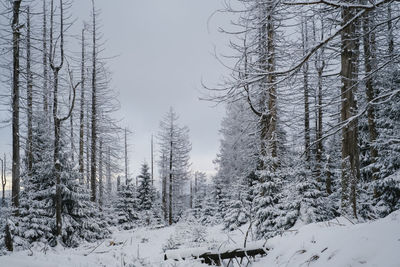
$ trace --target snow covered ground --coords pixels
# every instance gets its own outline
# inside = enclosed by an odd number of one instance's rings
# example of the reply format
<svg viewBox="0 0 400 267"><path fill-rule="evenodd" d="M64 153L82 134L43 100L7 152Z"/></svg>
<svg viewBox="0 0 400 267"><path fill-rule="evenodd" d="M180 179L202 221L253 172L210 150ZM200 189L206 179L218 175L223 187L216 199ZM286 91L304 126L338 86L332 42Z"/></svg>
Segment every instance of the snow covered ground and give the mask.
<svg viewBox="0 0 400 267"><path fill-rule="evenodd" d="M243 245L245 227L239 230L228 233L223 232L220 226L206 228L197 224L185 224L181 223L174 226L156 229L142 228L131 231L116 231L111 238L97 244L84 244L76 249L66 249L62 247L50 248L36 247L29 251L23 251L0 257L0 267L28 267L113 266L117 267L126 266L208 266L192 260L178 262L163 260L165 249L178 248L174 255L196 251L196 249L187 249L194 247L212 250L225 250L229 247L242 247ZM329 222L317 223L296 228L270 240L266 243L270 251L266 257L258 259L252 266L257 267L280 266L288 267L295 266L347 267L352 266L400 267L400 210L385 218L372 222L354 225L344 217Z"/></svg>

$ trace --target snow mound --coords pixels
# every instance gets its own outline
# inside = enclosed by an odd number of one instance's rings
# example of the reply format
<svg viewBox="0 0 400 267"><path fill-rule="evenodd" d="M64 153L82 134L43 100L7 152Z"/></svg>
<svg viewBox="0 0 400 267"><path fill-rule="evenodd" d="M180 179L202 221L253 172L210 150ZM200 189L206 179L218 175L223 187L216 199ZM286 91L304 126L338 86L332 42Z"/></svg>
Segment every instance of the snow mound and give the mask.
<svg viewBox="0 0 400 267"><path fill-rule="evenodd" d="M327 222L309 224L298 229L270 239L267 243L267 247L272 248L267 256L251 266L258 267L273 266L294 267L298 266L327 267L363 266L364 267L400 267L400 211L396 211L385 218L378 220L354 225L348 220L344 218L340 218Z"/></svg>

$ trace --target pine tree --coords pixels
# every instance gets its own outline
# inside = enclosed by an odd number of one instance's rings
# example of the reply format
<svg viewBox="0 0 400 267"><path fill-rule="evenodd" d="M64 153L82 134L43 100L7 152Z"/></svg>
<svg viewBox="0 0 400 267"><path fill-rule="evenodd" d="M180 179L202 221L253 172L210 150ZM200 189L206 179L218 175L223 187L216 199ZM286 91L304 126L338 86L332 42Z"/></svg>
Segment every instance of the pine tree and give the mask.
<svg viewBox="0 0 400 267"><path fill-rule="evenodd" d="M47 243L53 236L53 230L55 222L53 217L54 207L54 201L52 197L54 194L55 182L53 178L53 169L52 140L46 116L42 116L35 117L32 132L32 171L29 175L28 166L26 166L22 180L22 184L24 189L21 194L21 205L19 227L19 232L15 233L30 242L28 243L37 242ZM25 160L26 165L30 164Z"/></svg>
<svg viewBox="0 0 400 267"><path fill-rule="evenodd" d="M120 185L120 189L117 193L117 196L115 206L115 210L117 218L116 219L116 224L121 228L126 230L131 229L135 227L139 219L138 206L138 200L136 197L136 193L134 188L132 184L128 183L127 185L124 184Z"/></svg>
<svg viewBox="0 0 400 267"><path fill-rule="evenodd" d="M26 170L23 179L24 190L21 195L21 216L14 218L16 222L15 234L29 243L36 242L54 245L56 244L56 222L54 216L56 208L56 185L54 179L54 172L52 156L53 146L51 135L46 126L48 123L46 116L40 115L34 117L32 133L32 172L30 176ZM89 201L89 192L83 185L79 183L79 172L76 170L72 161L64 139L60 139L59 164L59 169L60 181L62 185L61 192L61 217L63 222L60 235L62 243L69 247L76 247L84 240L90 242L107 237L110 233L103 219L103 215L99 210L97 206ZM25 245L22 243L16 245Z"/></svg>
<svg viewBox="0 0 400 267"><path fill-rule="evenodd" d="M138 197L138 207L140 211L149 211L152 207L154 197L153 195L154 191L152 188L151 181L151 177L149 171L149 167L147 163L143 163L141 167L141 174L138 176L139 180L139 185L137 190L138 194L137 199Z"/></svg>

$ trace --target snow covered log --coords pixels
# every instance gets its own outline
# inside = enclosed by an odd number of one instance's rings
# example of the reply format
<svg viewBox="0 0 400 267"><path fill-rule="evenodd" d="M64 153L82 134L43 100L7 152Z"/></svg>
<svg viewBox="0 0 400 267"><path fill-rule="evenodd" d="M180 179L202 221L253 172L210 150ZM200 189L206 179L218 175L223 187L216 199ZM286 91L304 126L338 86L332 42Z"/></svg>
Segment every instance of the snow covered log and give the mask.
<svg viewBox="0 0 400 267"><path fill-rule="evenodd" d="M258 255L266 255L269 249L261 246L262 247L254 248L254 247L247 249L243 248L224 250L226 251L211 251L205 248L200 248L180 250L174 250L166 251L164 255L164 260L172 259L177 261L192 258L196 259L200 259L202 263L211 265L212 264L220 266L222 260L231 259L238 259L254 257Z"/></svg>

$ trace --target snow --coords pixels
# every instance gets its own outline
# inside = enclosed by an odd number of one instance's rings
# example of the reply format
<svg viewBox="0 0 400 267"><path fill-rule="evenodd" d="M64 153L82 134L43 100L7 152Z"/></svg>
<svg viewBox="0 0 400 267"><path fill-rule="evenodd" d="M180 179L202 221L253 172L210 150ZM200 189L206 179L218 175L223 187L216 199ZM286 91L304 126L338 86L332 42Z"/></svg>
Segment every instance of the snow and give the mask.
<svg viewBox="0 0 400 267"><path fill-rule="evenodd" d="M400 259L399 255L400 249L400 211L396 211L385 218L375 221L354 225L348 220L344 218L340 218L327 222L310 224L302 227L295 231L268 240L267 245L272 248L269 254L259 262L253 265L254 267L271 266L305 266L338 267L342 266L395 267L400 267Z"/></svg>
<svg viewBox="0 0 400 267"><path fill-rule="evenodd" d="M114 230L112 237L96 244L85 243L76 249L59 247L53 248L34 247L29 250L12 253L8 255L0 257L0 266L25 267L56 267L79 266L85 267L98 266L208 266L195 259L177 262L172 260L164 261L164 249L169 240L174 239L180 249L167 251L168 257L180 257L185 258L189 255L196 255L205 250L212 251L224 251L243 247L244 234L248 226L244 225L242 229L227 233L222 230L222 226L207 227L203 242L193 242L191 235L199 225L191 223L180 223L173 226L155 229L145 227L133 230L121 231ZM374 221L354 225L348 220L342 217L328 222L316 223L303 226L298 226L280 236L276 236L266 242L266 247L271 249L266 257L258 258L252 267L276 266L293 267L297 266L328 267L355 266L400 267L400 259L400 210L385 218ZM262 246L266 241L260 241L247 243L247 249Z"/></svg>

